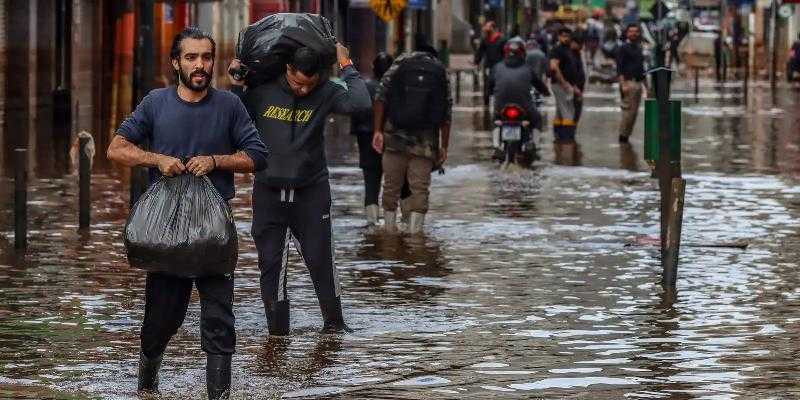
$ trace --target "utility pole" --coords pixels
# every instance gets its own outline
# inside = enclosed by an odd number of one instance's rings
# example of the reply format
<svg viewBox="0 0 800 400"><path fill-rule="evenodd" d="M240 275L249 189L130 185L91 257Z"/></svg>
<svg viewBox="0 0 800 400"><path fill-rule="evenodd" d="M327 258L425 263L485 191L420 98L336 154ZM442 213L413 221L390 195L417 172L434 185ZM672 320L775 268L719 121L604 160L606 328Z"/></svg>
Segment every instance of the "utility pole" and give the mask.
<svg viewBox="0 0 800 400"><path fill-rule="evenodd" d="M667 39L667 31L661 25L656 37L655 59L657 67L649 72L653 78L655 101L657 109L657 136L655 140L658 144L658 151L656 163L656 169L661 197L660 202L660 225L661 261L663 270L662 284L665 288L674 290L676 285L683 212L683 203L685 191L685 181L681 175L680 150L679 137L675 137L679 118L672 118L674 101L670 101L671 70L666 67L665 46ZM655 4L657 21L661 22L665 16L666 6L658 0ZM673 142L677 142L677 151L674 155ZM677 102L678 116L680 113L680 106ZM646 119L645 124L650 125Z"/></svg>
<svg viewBox="0 0 800 400"><path fill-rule="evenodd" d="M777 18L778 0L772 0L771 5L770 32L769 38L770 56L770 83L772 92L774 93L776 86L777 60Z"/></svg>
<svg viewBox="0 0 800 400"><path fill-rule="evenodd" d="M72 73L72 60L71 55L72 51L72 0L56 0L56 26L55 55L56 59L55 66L56 87L52 94L53 100L53 122L52 133L56 149L57 168L66 171L70 168L67 157L71 143L72 121L71 81Z"/></svg>
<svg viewBox="0 0 800 400"><path fill-rule="evenodd" d="M154 77L154 58L155 58L153 29L154 25L154 0L141 0L136 3L137 22L136 31L136 42L134 54L133 89L133 107L135 107L153 87ZM147 170L140 167L131 168L129 205L133 206L146 189L147 185ZM148 142L143 145L149 147Z"/></svg>

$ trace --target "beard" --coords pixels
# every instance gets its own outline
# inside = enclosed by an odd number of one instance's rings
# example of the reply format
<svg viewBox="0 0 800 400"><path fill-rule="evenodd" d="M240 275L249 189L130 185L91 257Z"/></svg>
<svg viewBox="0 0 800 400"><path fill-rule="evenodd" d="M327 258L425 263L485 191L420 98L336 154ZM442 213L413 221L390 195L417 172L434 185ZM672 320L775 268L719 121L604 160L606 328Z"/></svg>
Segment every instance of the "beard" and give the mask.
<svg viewBox="0 0 800 400"><path fill-rule="evenodd" d="M197 70L189 74L182 68L180 68L179 75L180 82L189 89L196 92L201 92L205 90L209 87L211 80L211 73L207 72L204 70ZM204 78L202 84L194 84L193 78L198 76ZM211 71L213 74L213 66Z"/></svg>

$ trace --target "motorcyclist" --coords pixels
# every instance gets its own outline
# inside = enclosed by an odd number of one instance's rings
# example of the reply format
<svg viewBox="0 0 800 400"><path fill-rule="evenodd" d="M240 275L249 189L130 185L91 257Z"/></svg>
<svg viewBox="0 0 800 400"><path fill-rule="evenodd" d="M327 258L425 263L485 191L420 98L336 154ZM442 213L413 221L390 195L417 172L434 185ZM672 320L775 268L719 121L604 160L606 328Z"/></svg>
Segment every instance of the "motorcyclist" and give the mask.
<svg viewBox="0 0 800 400"><path fill-rule="evenodd" d="M505 105L516 104L526 110L532 126L541 130L541 115L536 107L531 94L532 89L545 96L549 96L550 92L547 86L533 69L526 62L526 54L525 43L521 40L509 40L504 47L504 57L503 61L495 65L489 80L489 90L494 95L495 114L498 118Z"/></svg>
<svg viewBox="0 0 800 400"><path fill-rule="evenodd" d="M513 103L519 105L525 109L531 117L531 122L535 123L541 118L531 96L531 88L546 96L550 95L549 89L536 72L526 62L526 54L525 43L521 40L509 40L504 47L504 57L503 61L495 65L489 81L489 88L494 97L495 113L499 113L505 105Z"/></svg>

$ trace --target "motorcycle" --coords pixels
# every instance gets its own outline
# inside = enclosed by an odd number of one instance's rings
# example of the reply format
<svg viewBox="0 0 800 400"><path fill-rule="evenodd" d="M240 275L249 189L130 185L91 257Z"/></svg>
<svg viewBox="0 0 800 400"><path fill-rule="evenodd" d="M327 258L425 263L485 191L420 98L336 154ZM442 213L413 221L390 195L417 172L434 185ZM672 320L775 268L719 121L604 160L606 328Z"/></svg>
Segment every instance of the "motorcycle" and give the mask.
<svg viewBox="0 0 800 400"><path fill-rule="evenodd" d="M492 134L493 138L493 145L496 151L494 158L506 165L513 163L525 167L529 167L535 159L536 147L535 145L531 119L526 110L516 104L508 104L503 107L500 112L498 118L494 123L495 127Z"/></svg>

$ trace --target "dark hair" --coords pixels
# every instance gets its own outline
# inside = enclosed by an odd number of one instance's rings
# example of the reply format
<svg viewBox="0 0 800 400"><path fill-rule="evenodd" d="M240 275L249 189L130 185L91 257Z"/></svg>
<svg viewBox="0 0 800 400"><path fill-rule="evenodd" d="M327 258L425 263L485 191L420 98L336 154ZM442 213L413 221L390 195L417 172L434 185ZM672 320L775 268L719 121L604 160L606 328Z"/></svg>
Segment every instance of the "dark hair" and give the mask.
<svg viewBox="0 0 800 400"><path fill-rule="evenodd" d="M392 64L394 60L392 56L385 52L379 52L373 62L373 73L375 78L378 79L382 77Z"/></svg>
<svg viewBox="0 0 800 400"><path fill-rule="evenodd" d="M170 52L170 58L173 60L177 60L180 58L182 49L182 41L187 38L194 39L206 39L210 41L212 45L212 57L215 57L216 44L211 35L196 27L187 27L175 36L173 40Z"/></svg>
<svg viewBox="0 0 800 400"><path fill-rule="evenodd" d="M289 64L301 72L305 75L310 77L319 73L322 66L322 62L319 53L312 49L307 47L301 47L296 50Z"/></svg>
<svg viewBox="0 0 800 400"><path fill-rule="evenodd" d="M632 28L635 28L640 29L639 25L636 23L629 23L625 28L624 33L627 40L627 35L628 31Z"/></svg>
<svg viewBox="0 0 800 400"><path fill-rule="evenodd" d="M571 37L573 33L571 29L567 27L562 27L558 30L558 34L559 36L562 34L569 34Z"/></svg>

